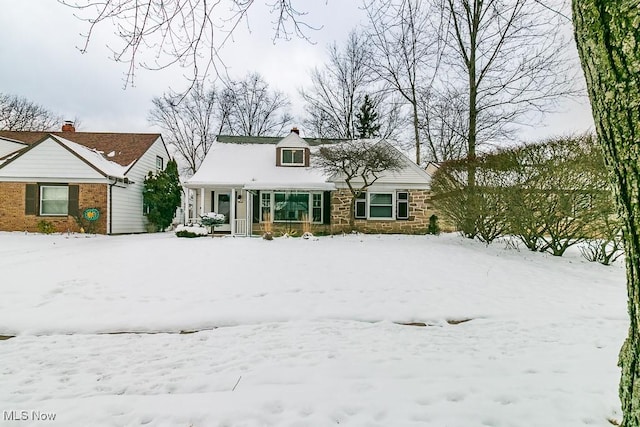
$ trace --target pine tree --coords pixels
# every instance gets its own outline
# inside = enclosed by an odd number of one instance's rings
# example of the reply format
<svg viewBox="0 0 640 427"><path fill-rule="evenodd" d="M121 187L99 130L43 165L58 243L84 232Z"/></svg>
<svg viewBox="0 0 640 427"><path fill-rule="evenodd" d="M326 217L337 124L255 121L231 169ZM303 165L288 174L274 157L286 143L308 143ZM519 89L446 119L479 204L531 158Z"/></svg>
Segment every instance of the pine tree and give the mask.
<svg viewBox="0 0 640 427"><path fill-rule="evenodd" d="M357 119L356 124L356 130L359 138L363 139L376 137L379 136L380 125L378 122L378 116L373 103L369 97L369 95L365 95L364 100L359 112L355 114Z"/></svg>
<svg viewBox="0 0 640 427"><path fill-rule="evenodd" d="M157 173L150 172L145 179L144 184L143 201L145 209L145 214L149 222L159 231L165 230L171 223L174 217L177 208L180 204L181 200L181 189L177 164L174 160L170 160L167 164L166 169Z"/></svg>

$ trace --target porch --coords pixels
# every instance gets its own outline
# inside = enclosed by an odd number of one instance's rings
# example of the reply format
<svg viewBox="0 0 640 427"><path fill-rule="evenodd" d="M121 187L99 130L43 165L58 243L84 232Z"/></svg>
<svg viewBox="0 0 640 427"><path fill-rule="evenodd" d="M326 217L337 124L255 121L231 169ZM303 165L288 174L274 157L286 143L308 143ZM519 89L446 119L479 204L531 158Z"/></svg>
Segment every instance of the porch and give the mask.
<svg viewBox="0 0 640 427"><path fill-rule="evenodd" d="M232 236L251 236L251 227L253 207L253 201L251 192L239 187L207 186L209 187L191 188L185 187L185 195L183 208L185 213L185 223L196 223L200 222L200 217L206 213L210 212L214 212L225 215L226 219L224 223L215 227L215 232L219 233L228 234Z"/></svg>

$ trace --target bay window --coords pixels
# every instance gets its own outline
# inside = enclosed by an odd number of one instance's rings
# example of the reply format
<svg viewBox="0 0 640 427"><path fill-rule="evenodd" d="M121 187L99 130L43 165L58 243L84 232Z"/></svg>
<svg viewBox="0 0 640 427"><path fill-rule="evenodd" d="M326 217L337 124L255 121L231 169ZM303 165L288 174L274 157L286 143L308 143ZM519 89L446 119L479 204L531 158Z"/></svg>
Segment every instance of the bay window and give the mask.
<svg viewBox="0 0 640 427"><path fill-rule="evenodd" d="M280 192L276 191L272 192L261 191L261 222L306 222L323 223L323 193L299 192Z"/></svg>

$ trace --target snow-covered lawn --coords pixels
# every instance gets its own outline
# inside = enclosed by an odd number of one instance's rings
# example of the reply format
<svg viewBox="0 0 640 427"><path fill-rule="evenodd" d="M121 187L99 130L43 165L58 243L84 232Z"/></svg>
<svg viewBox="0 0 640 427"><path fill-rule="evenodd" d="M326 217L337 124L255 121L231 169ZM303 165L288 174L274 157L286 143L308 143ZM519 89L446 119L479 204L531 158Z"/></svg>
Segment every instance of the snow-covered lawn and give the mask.
<svg viewBox="0 0 640 427"><path fill-rule="evenodd" d="M0 425L29 425L38 414L54 413L57 419L45 425L88 426L160 425L165 426L412 426L459 427L610 426L608 418L619 419L617 354L627 327L623 264L607 267L583 261L575 250L563 258L509 249L499 242L490 247L455 236L391 236L357 235L323 237L315 240L218 238L180 239L171 234L106 237L24 235L20 233L0 233L0 335L18 335L0 343ZM424 327L401 324L422 323Z"/></svg>

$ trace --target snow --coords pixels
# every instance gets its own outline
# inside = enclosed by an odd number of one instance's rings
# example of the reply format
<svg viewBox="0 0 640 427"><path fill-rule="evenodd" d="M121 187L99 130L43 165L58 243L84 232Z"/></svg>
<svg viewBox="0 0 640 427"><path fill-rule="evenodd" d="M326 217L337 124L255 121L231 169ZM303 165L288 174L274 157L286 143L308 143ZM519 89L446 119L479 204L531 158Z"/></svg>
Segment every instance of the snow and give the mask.
<svg viewBox="0 0 640 427"><path fill-rule="evenodd" d="M244 186L248 189L268 189L331 190L335 189L334 184L326 182L327 177L320 169L309 167L276 167L276 146L272 144L245 144L223 143L216 142L212 145L203 162L194 175L184 183L189 187L196 187L201 185Z"/></svg>
<svg viewBox="0 0 640 427"><path fill-rule="evenodd" d="M56 135L54 138L84 159L109 177L118 178L125 178L126 172L128 170L130 165L124 166L109 160L104 157L102 152L92 149L86 147Z"/></svg>
<svg viewBox="0 0 640 427"><path fill-rule="evenodd" d="M0 344L0 407L4 411L55 412L57 425L252 426L403 426L464 427L609 426L608 418L619 419L617 354L628 328L623 262L608 267L584 261L573 247L564 258L506 248L504 244L485 245L455 236L396 236L352 235L303 239L218 238L179 239L173 233L125 236L43 235L0 232L0 270L1 274L0 335L18 335ZM421 321L425 327L403 325ZM14 425L42 425L23 421Z"/></svg>

